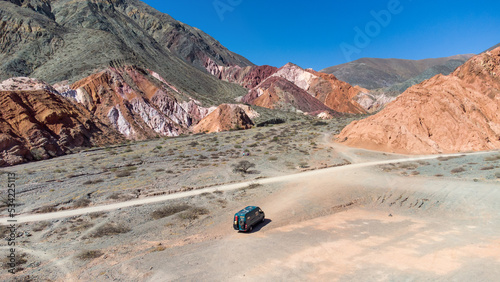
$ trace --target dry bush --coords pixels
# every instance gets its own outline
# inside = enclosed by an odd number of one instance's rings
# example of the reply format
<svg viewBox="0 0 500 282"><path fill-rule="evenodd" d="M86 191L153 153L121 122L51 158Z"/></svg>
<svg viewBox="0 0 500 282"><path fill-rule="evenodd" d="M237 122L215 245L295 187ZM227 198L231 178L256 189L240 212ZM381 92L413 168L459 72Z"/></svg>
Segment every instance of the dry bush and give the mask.
<svg viewBox="0 0 500 282"><path fill-rule="evenodd" d="M132 173L131 171L127 170L123 171L119 171L115 173L116 177L127 177L131 175Z"/></svg>
<svg viewBox="0 0 500 282"><path fill-rule="evenodd" d="M493 166L489 166L487 167L483 167L479 170L484 170L482 171L488 170L492 170L495 168Z"/></svg>
<svg viewBox="0 0 500 282"><path fill-rule="evenodd" d="M254 189L262 186L262 184L258 183L252 183L248 185L245 189Z"/></svg>
<svg viewBox="0 0 500 282"><path fill-rule="evenodd" d="M99 250L87 250L79 253L77 257L78 258L81 260L91 260L102 256L105 253L103 253Z"/></svg>
<svg viewBox="0 0 500 282"><path fill-rule="evenodd" d="M24 268L22 265L26 264L28 262L26 256L27 258L27 254L25 253L19 253L21 254L16 254L15 271L16 273L21 271L25 269ZM6 257L2 259L1 264L4 269L10 269L11 267L10 262L10 258Z"/></svg>
<svg viewBox="0 0 500 282"><path fill-rule="evenodd" d="M37 222L32 229L34 232L38 232L43 230L51 225L51 223L47 221L43 221L41 222Z"/></svg>
<svg viewBox="0 0 500 282"><path fill-rule="evenodd" d="M491 156L485 158L485 161L496 161L500 160L500 153L499 155Z"/></svg>
<svg viewBox="0 0 500 282"><path fill-rule="evenodd" d="M463 167L459 167L461 168L456 168L451 170L451 173L460 173L466 171Z"/></svg>
<svg viewBox="0 0 500 282"><path fill-rule="evenodd" d="M83 198L81 198L77 200L73 203L73 206L77 208L86 207L90 205L91 201L89 199Z"/></svg>
<svg viewBox="0 0 500 282"><path fill-rule="evenodd" d="M49 206L44 206L40 208L35 212L37 213L48 213L57 211L56 205L53 205Z"/></svg>
<svg viewBox="0 0 500 282"><path fill-rule="evenodd" d="M401 163L403 164L399 164L398 167L402 169L407 169L412 170L418 168L419 165L414 163Z"/></svg>
<svg viewBox="0 0 500 282"><path fill-rule="evenodd" d="M175 214L186 210L190 208L190 206L186 204L179 204L177 205L169 206L156 210L155 211L151 213L151 217L156 220L159 219L170 216Z"/></svg>
<svg viewBox="0 0 500 282"><path fill-rule="evenodd" d="M89 222L82 222L71 226L70 229L70 231L76 232L74 231L80 231L89 229L94 226L94 224Z"/></svg>
<svg viewBox="0 0 500 282"><path fill-rule="evenodd" d="M200 215L204 215L209 214L209 210L205 208L197 207L193 207L195 208L191 208L184 212L179 214L178 216L182 219L189 220L193 220L197 219Z"/></svg>
<svg viewBox="0 0 500 282"><path fill-rule="evenodd" d="M131 229L126 226L122 224L120 224L108 223L98 228L91 236L97 238L98 238L106 236L115 235L129 232Z"/></svg>
<svg viewBox="0 0 500 282"><path fill-rule="evenodd" d="M92 220L98 218L102 217L106 217L106 213L104 212L93 212L95 213L90 213L89 216Z"/></svg>

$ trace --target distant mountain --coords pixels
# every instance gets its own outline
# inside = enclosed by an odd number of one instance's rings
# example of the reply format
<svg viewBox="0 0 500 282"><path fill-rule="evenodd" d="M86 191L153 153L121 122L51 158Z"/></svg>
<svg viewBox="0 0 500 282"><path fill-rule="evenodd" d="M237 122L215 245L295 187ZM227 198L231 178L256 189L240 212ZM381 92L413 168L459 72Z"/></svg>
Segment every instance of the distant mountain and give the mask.
<svg viewBox="0 0 500 282"><path fill-rule="evenodd" d="M500 149L500 46L491 51L475 56L458 68L449 76L438 75L417 85L412 86L380 112L363 120L352 123L343 130L338 139L348 145L365 148L411 154L444 153Z"/></svg>
<svg viewBox="0 0 500 282"><path fill-rule="evenodd" d="M137 0L10 0L0 2L0 80L16 77L27 76L44 80L51 84L66 80L71 83L109 67L136 66L154 71L184 92L194 96L200 101L216 104L226 101L220 97L228 98L241 95L242 89L233 84L228 84L215 79L204 71L204 63L208 58L224 66L252 66L251 62L227 49L214 39L197 29L181 23Z"/></svg>
<svg viewBox="0 0 500 282"><path fill-rule="evenodd" d="M500 47L500 43L490 48L483 52L483 53L486 52L491 51L499 47Z"/></svg>
<svg viewBox="0 0 500 282"><path fill-rule="evenodd" d="M370 90L394 87L390 90L402 92L408 87L423 80L420 79L427 79L437 74L449 74L474 55L458 55L450 57L433 59L415 60L363 58L352 62L331 67L321 70L321 72L333 74L339 79L347 82L352 85L357 85Z"/></svg>

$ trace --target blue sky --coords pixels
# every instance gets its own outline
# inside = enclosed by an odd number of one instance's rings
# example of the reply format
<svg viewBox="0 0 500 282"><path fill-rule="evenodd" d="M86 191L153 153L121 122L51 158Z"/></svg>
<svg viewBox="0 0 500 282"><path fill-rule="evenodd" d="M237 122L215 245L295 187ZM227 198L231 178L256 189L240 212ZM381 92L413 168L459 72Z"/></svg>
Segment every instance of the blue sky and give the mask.
<svg viewBox="0 0 500 282"><path fill-rule="evenodd" d="M414 59L432 58L471 53L479 53L500 42L500 1L490 1L478 0L472 1L382 0L323 0L319 1L243 0L205 0L159 1L145 0L144 2L182 22L201 29L219 41L229 49L244 56L257 65L267 64L279 67L290 61L305 68L321 69L364 57Z"/></svg>

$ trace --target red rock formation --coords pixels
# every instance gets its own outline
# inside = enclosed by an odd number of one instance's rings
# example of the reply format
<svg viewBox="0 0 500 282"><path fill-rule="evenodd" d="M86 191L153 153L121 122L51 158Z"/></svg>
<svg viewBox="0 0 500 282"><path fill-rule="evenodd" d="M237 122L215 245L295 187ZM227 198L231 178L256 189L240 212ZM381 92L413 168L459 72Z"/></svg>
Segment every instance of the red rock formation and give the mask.
<svg viewBox="0 0 500 282"><path fill-rule="evenodd" d="M306 113L313 112L331 111L331 109L305 91L286 79L281 77L272 76L264 81L257 87L251 90L242 100L242 102L271 109L277 109L287 111L301 111Z"/></svg>
<svg viewBox="0 0 500 282"><path fill-rule="evenodd" d="M245 110L250 111L249 107L242 106L238 105L228 104L223 104L218 107L211 113L203 119L195 126L193 128L193 132L197 133L204 132L208 133L225 131L237 129L247 129L251 128L254 124Z"/></svg>
<svg viewBox="0 0 500 282"><path fill-rule="evenodd" d="M0 91L0 103L2 110L0 114L0 166L12 165L38 159L44 159L65 154L72 148L96 145L107 143L120 142L124 140L120 134L111 128L93 119L88 111L73 104L59 95L47 90L19 90L15 91Z"/></svg>
<svg viewBox="0 0 500 282"><path fill-rule="evenodd" d="M316 76L311 82L308 92L323 103L328 107L336 111L343 113L363 114L366 113L365 109L353 99L360 93L364 91L368 92L368 90L358 87L354 87L347 83L339 80L334 75L321 73L311 70L306 70Z"/></svg>
<svg viewBox="0 0 500 282"><path fill-rule="evenodd" d="M493 50L474 57L448 76L439 75L410 88L379 113L364 120L352 123L341 132L339 139L347 145L379 150L413 154L440 153L487 150L500 148L500 47Z"/></svg>

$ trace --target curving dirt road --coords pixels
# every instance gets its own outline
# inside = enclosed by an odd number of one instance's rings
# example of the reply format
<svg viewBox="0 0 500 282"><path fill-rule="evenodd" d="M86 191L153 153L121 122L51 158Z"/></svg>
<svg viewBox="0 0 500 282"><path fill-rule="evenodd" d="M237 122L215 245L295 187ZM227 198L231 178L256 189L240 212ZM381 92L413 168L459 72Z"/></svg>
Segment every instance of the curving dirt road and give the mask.
<svg viewBox="0 0 500 282"><path fill-rule="evenodd" d="M469 155L477 155L489 153L490 152L476 152L474 153L468 153L424 156L378 161L373 161L323 169L288 175L232 184L218 186L202 189L179 193L146 198L123 202L77 209L41 214L22 214L16 216L16 223L35 222L40 221L57 219L82 215L97 212L109 211L119 209L135 206L161 202L176 199L198 195L206 192L223 191L233 190L245 187L253 183L264 184L278 183L278 182L299 180L300 179L313 176L319 177L326 176L326 177L332 173L342 171L354 171L363 168L386 164L391 164L414 161L435 159L441 157L447 157ZM11 223L8 217L4 217L0 219L0 225L7 225Z"/></svg>

